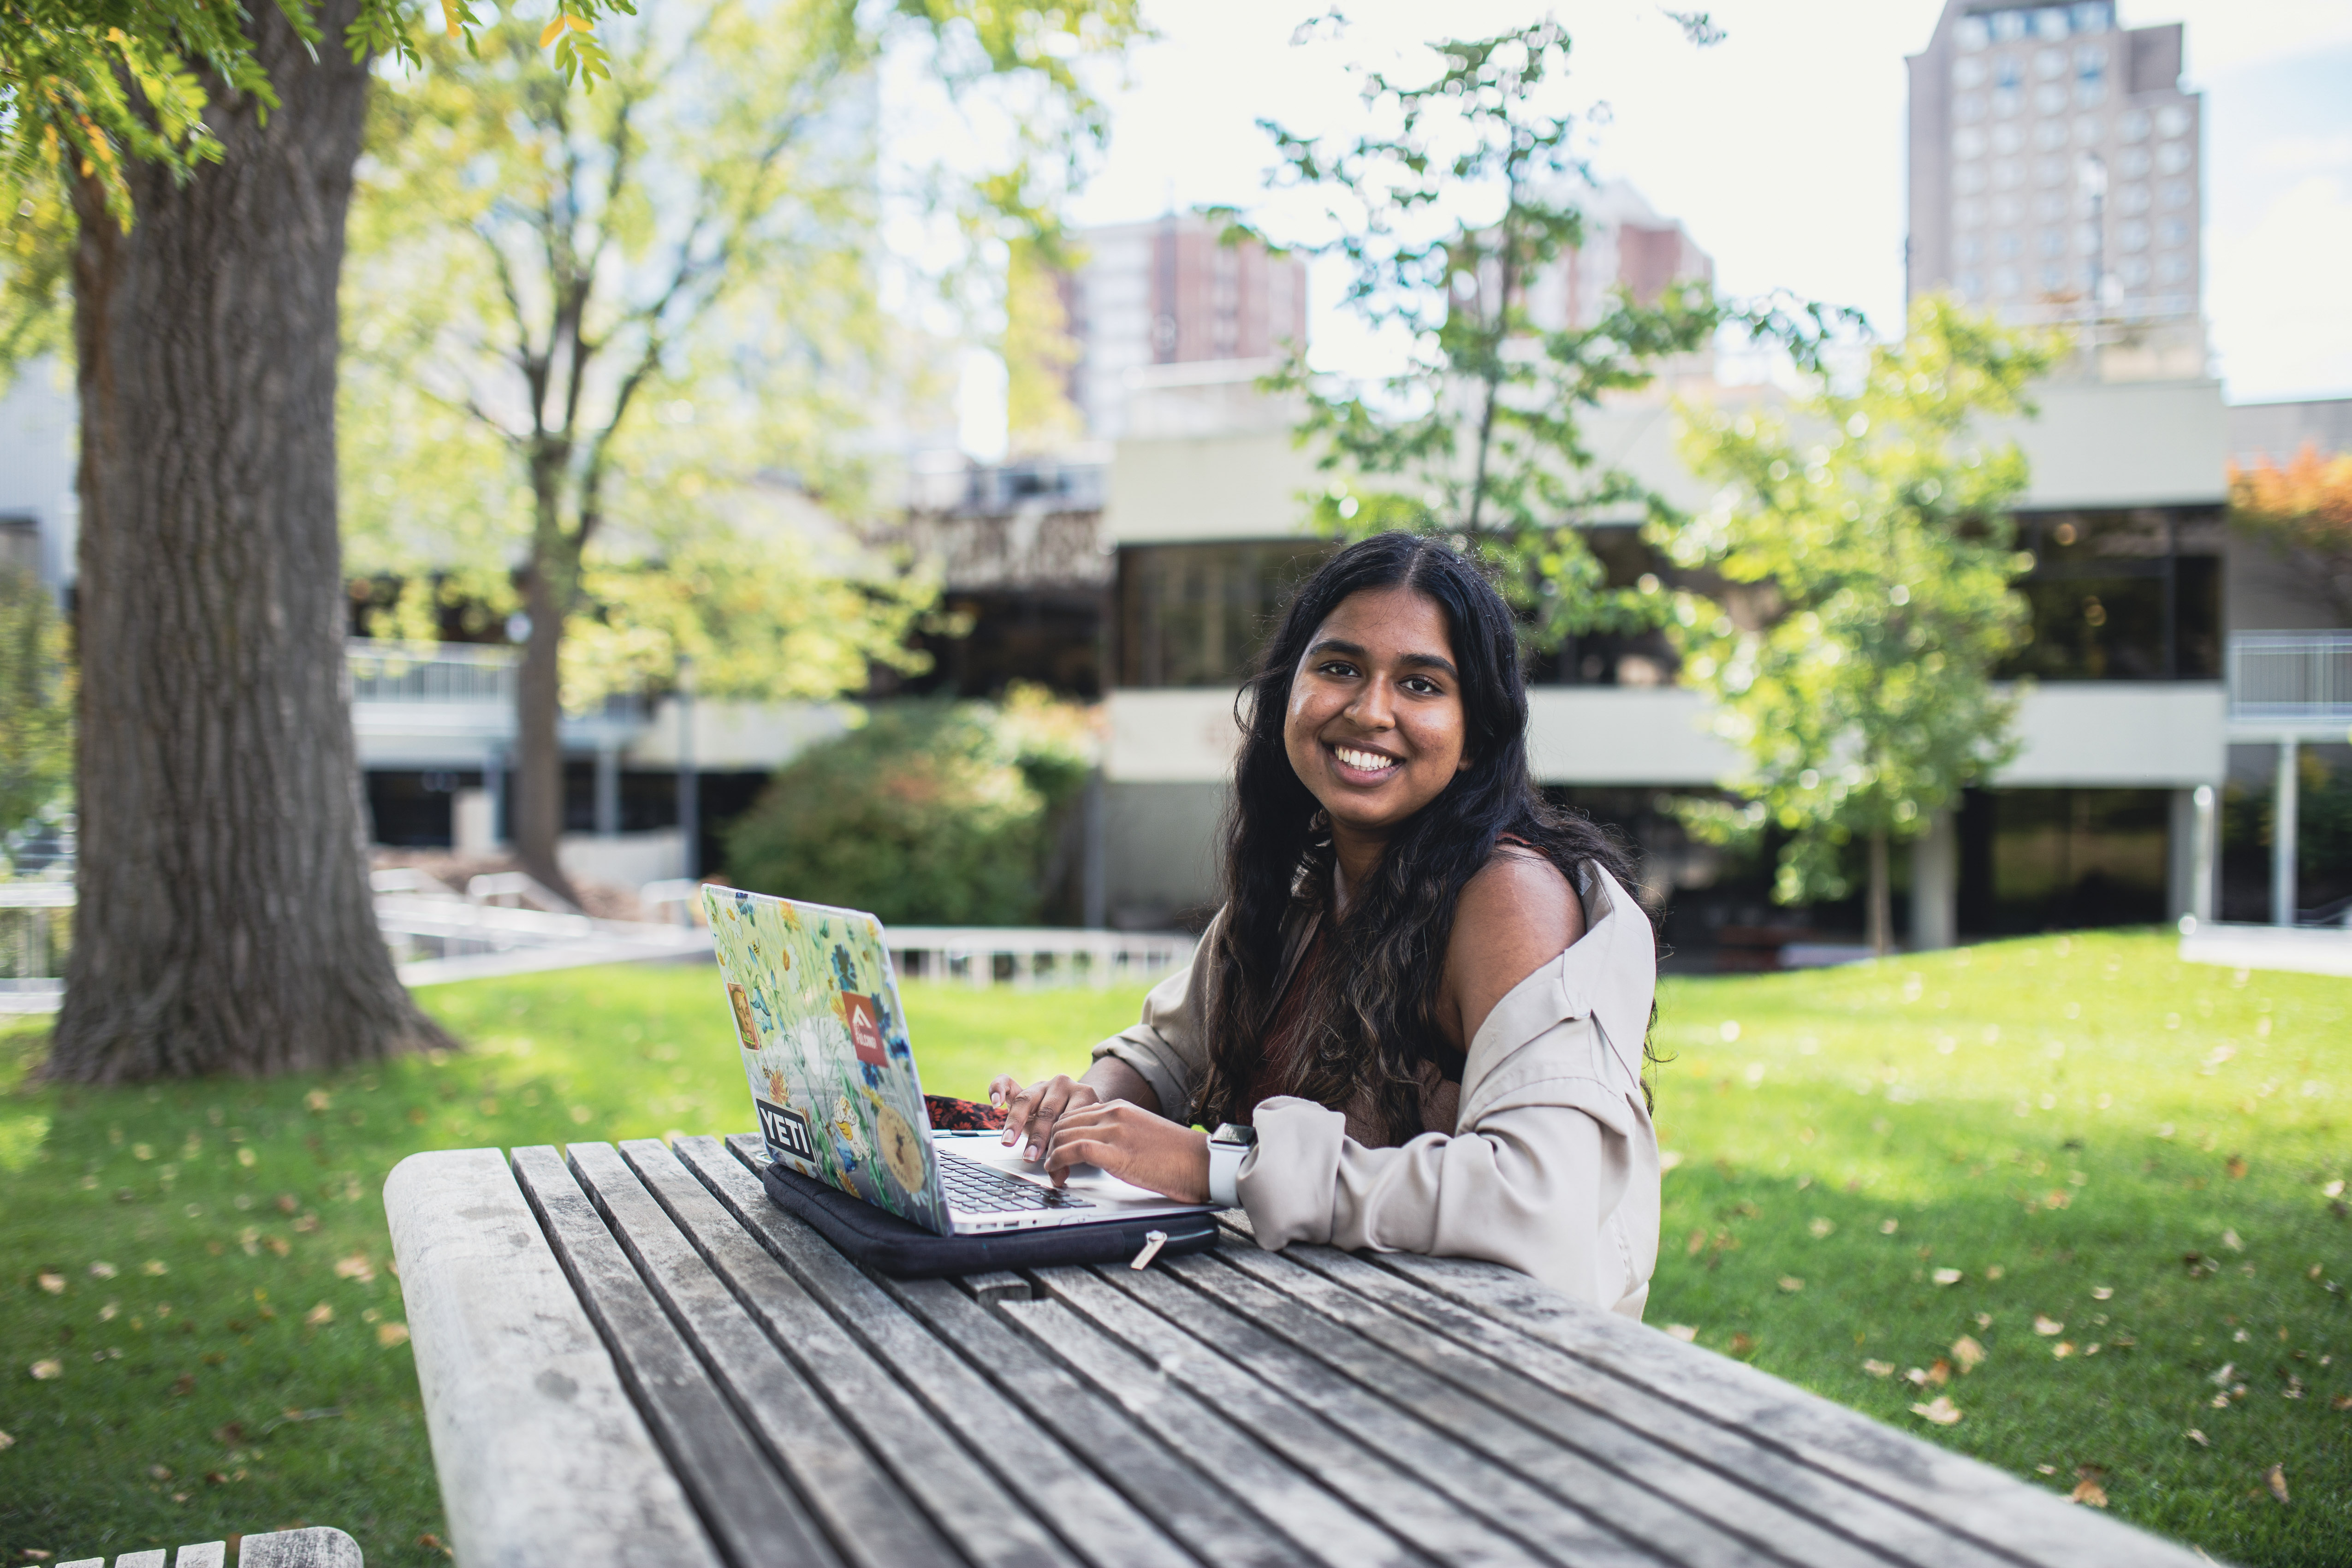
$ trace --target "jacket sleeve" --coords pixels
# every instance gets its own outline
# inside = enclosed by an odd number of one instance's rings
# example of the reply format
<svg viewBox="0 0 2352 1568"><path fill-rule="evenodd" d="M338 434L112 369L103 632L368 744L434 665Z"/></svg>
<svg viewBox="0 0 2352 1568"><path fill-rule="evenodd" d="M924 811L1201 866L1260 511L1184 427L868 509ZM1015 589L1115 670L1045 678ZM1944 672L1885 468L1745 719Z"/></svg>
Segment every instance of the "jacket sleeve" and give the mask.
<svg viewBox="0 0 2352 1568"><path fill-rule="evenodd" d="M1147 994L1139 1023L1093 1047L1092 1058L1115 1058L1139 1072L1159 1098L1159 1114L1189 1127L1207 1066L1205 963L1197 959L1193 964L1162 980ZM1225 914L1221 910L1202 937L1196 953L1209 954Z"/></svg>
<svg viewBox="0 0 2352 1568"><path fill-rule="evenodd" d="M1267 1100L1255 1114L1259 1144L1242 1167L1236 1187L1261 1246L1275 1249L1293 1241L1481 1258L1511 1266L1567 1294L1639 1318L1656 1257L1660 1192L1655 1134L1635 1075L1654 970L1650 948L1629 930L1638 912L1622 892L1612 931L1595 925L1583 939L1514 987L1481 1026L1465 1067L1461 1114L1453 1133L1428 1132L1398 1148L1370 1148L1346 1138L1341 1113L1295 1097Z"/></svg>

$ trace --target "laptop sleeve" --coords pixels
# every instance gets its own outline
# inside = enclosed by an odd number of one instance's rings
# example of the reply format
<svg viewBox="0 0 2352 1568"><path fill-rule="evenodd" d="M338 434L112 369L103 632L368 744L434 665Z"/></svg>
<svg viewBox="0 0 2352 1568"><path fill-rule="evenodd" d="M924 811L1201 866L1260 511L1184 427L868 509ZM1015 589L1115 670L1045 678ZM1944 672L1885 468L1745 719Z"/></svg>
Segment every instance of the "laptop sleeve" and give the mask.
<svg viewBox="0 0 2352 1568"><path fill-rule="evenodd" d="M1218 1231L1214 1212L1171 1215L982 1235L942 1237L770 1161L761 1167L761 1179L770 1200L811 1226L851 1260L898 1279L932 1278L1074 1264L1129 1262L1142 1249L1151 1230L1165 1232L1162 1256L1202 1251L1216 1245Z"/></svg>

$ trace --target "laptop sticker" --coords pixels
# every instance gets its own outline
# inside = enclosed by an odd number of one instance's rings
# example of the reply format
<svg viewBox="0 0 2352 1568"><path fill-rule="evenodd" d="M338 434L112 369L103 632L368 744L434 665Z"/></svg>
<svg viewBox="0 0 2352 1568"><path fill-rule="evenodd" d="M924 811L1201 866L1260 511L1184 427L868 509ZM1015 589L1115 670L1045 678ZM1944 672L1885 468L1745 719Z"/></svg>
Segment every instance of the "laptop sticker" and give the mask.
<svg viewBox="0 0 2352 1568"><path fill-rule="evenodd" d="M944 1235L949 1227L932 1181L929 1123L879 924L866 915L708 887L703 896L747 1080L771 1157L799 1172Z"/></svg>

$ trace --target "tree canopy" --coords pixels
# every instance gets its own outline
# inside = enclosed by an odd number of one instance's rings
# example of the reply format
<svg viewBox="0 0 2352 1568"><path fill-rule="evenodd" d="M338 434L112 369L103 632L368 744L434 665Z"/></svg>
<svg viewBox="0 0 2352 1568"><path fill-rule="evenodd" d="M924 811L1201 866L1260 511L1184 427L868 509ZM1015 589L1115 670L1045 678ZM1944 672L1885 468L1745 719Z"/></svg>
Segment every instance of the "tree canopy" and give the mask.
<svg viewBox="0 0 2352 1568"><path fill-rule="evenodd" d="M2291 462L2283 467L2266 458L2246 468L2232 464L2230 472L2231 520L2238 528L2271 545L2296 564L2346 621L2352 624L2352 452L2323 456L2315 444L2306 444Z"/></svg>
<svg viewBox="0 0 2352 1568"><path fill-rule="evenodd" d="M1694 826L1718 840L1775 829L1784 837L1775 894L1786 903L1847 893L1844 846L1860 837L1872 846L1872 938L1883 952L1887 941L1885 846L1916 837L1966 786L2009 759L2015 696L1994 684L1994 668L2026 635L2025 605L2009 584L2021 569L2009 510L2029 480L2025 458L2014 443L1991 444L1976 428L1983 417L2032 413L2027 389L2053 363L2057 347L1929 296L1915 307L1906 339L1872 349L1865 372L1851 384L1817 359L1789 409L1686 409L1681 453L1695 472L1724 485L1713 507L1657 533L1676 566L1720 580L1716 595L1679 595L1674 613L1687 679L1717 700L1718 731L1744 753L1745 771L1726 784L1739 804L1696 807Z"/></svg>

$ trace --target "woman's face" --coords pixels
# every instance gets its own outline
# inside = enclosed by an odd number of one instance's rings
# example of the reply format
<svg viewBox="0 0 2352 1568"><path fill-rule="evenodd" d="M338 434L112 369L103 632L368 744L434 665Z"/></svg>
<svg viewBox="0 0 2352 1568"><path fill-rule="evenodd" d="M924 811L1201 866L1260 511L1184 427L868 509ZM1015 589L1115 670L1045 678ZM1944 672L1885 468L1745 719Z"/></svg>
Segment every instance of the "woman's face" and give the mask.
<svg viewBox="0 0 2352 1568"><path fill-rule="evenodd" d="M1337 828L1381 837L1436 797L1470 761L1465 754L1465 716L1446 615L1433 599L1412 588L1362 590L1347 597L1317 629L1294 673L1284 732L1286 753L1297 775L1329 815Z"/></svg>

